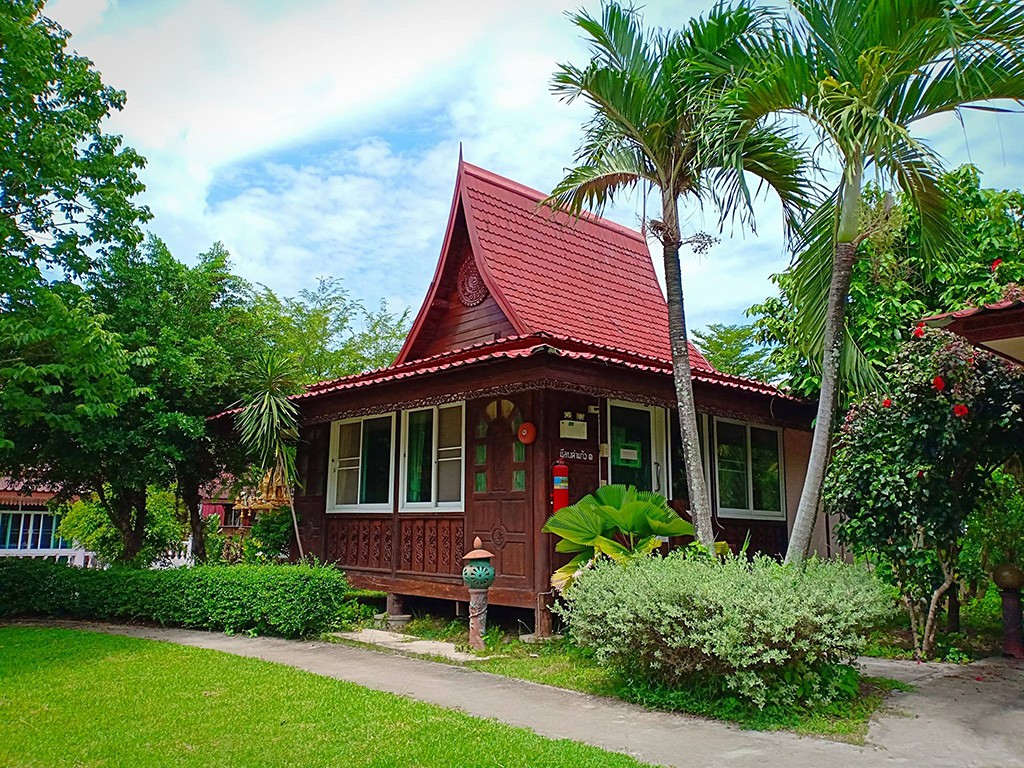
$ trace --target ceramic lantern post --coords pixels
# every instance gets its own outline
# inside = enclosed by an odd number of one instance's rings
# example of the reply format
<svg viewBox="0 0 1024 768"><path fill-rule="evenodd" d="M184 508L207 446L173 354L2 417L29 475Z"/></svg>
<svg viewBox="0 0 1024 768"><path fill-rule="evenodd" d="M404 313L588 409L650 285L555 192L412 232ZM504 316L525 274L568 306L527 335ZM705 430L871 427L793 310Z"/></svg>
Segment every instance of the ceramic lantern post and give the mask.
<svg viewBox="0 0 1024 768"><path fill-rule="evenodd" d="M481 539L477 536L474 541L474 549L463 556L463 567L462 574L464 582L468 588L470 597L469 604L469 645L476 650L484 650L483 636L486 630L486 616L488 604L488 589L495 581L495 570L491 560L494 556L492 552L482 549Z"/></svg>
<svg viewBox="0 0 1024 768"><path fill-rule="evenodd" d="M1024 585L1024 571L1011 564L1003 564L993 571L993 579L1000 591L1002 600L1004 639L1003 647L1004 655L1013 658L1024 659L1024 618L1022 618L1021 590Z"/></svg>

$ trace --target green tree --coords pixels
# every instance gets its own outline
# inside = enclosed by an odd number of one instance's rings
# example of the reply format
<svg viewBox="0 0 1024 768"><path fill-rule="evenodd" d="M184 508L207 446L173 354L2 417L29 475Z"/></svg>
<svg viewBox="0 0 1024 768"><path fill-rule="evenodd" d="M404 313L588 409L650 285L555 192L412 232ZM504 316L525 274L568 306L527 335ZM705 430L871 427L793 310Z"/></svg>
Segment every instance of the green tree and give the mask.
<svg viewBox="0 0 1024 768"><path fill-rule="evenodd" d="M734 217L752 225L751 197L745 174L752 174L777 192L790 220L807 201L800 160L781 126L742 119L717 108L721 98L770 32L770 15L742 1L734 7L718 5L704 18L693 20L681 33L644 30L640 15L615 3L606 4L599 20L582 11L571 19L588 36L593 57L583 68L564 63L554 77L554 92L568 102L581 98L592 108L592 118L586 126L575 164L546 201L577 216L588 207L600 210L626 188L658 189L661 199L660 218L647 224L663 245L674 377L691 509L699 540L710 549L714 541L709 497L700 466L699 439L693 395L680 268L681 231L678 205L682 197L717 209L721 224ZM711 240L706 235L687 238L687 242L700 248Z"/></svg>
<svg viewBox="0 0 1024 768"><path fill-rule="evenodd" d="M752 324L733 324L711 323L705 329L693 331L694 342L711 364L720 371L738 376L769 382L776 380L782 371L773 363L772 350L758 342L756 327Z"/></svg>
<svg viewBox="0 0 1024 768"><path fill-rule="evenodd" d="M340 278L320 277L315 289L304 289L294 298L280 299L269 290L263 296L266 310L274 319L272 331L275 346L293 356L300 369L302 383L312 383L341 377L389 365L394 361L409 329L409 310L399 313L392 313L383 299L375 310L367 309L361 301L352 298Z"/></svg>
<svg viewBox="0 0 1024 768"><path fill-rule="evenodd" d="M941 261L933 264L921 248L920 215L905 195L897 195L885 226L866 240L853 267L846 318L848 333L880 378L901 343L921 318L970 306L997 301L1012 284L1024 284L1024 194L1019 190L983 189L979 171L972 166L963 166L939 178L948 200L951 224L964 247L946 250ZM801 396L816 397L820 386L819 361L809 359L801 350L796 322L794 273L790 270L773 276L780 294L749 310L759 339L771 346L771 364L777 367L791 391ZM886 199L876 186L864 191L862 208L877 212ZM846 386L840 393L841 402L848 403L855 394Z"/></svg>
<svg viewBox="0 0 1024 768"><path fill-rule="evenodd" d="M72 280L90 272L94 257L116 247L137 245L141 239L140 225L150 214L132 200L144 188L137 175L144 162L138 154L121 144L121 137L104 132L103 123L112 111L123 109L125 94L104 84L89 60L68 50L69 33L42 15L43 0L11 0L0 5L0 331L0 450L9 445L11 432L30 427L35 419L63 420L70 429L78 415L97 416L112 413L133 394L127 371L131 362ZM49 395L56 389L74 399L76 408L64 413L45 412Z"/></svg>
<svg viewBox="0 0 1024 768"><path fill-rule="evenodd" d="M958 577L958 560L969 520L979 504L987 504L991 498L985 492L993 472L1011 460L1024 444L1024 370L993 354L975 349L966 340L947 332L922 328L898 350L887 393L868 395L849 410L826 484L826 508L842 517L836 533L856 554L881 562L879 571L892 580L910 617L918 657L926 657L931 653L943 598Z"/></svg>
<svg viewBox="0 0 1024 768"><path fill-rule="evenodd" d="M226 471L237 471L245 466L245 455L233 440L212 430L207 417L229 405L245 383L245 362L268 346L266 316L254 310L254 297L248 285L231 272L227 252L217 244L191 267L175 260L161 241L151 237L142 248L117 250L99 258L92 272L83 279L85 296L106 330L129 358L130 398L114 412L81 413L75 393L54 387L43 395L38 409L46 415L11 433L11 448L3 454L4 468L20 478L56 488L63 499L78 495L93 497L122 537L121 559L137 563L151 524L147 487L175 487L189 512L195 558L202 561L205 555L204 528L200 513L199 488Z"/></svg>
<svg viewBox="0 0 1024 768"><path fill-rule="evenodd" d="M948 196L941 184L942 159L912 132L917 121L992 99L1024 99L1024 5L1014 0L897 0L883 4L874 0L795 0L785 33L755 54L760 66L724 103L723 109L753 120L772 115L796 115L808 121L840 164L839 186L811 216L803 232L798 263L792 274L799 348L808 359L822 361L820 398L809 465L787 553L787 563L804 560L817 514L830 445L841 371L859 388L877 386L877 378L844 328L854 265L864 241L885 224L888 205L876 221L866 215L861 202L865 175L872 172L882 186L901 190L920 217L920 248L931 263L946 249L958 247L951 221Z"/></svg>
<svg viewBox="0 0 1024 768"><path fill-rule="evenodd" d="M60 516L59 532L61 536L96 554L100 559L108 563L126 561L123 537L113 524L102 503L94 496L88 496L66 506ZM143 544L130 563L140 567L147 567L171 553L179 550L188 533L188 527L185 521L187 513L174 491L152 487L147 490L146 505L148 516Z"/></svg>

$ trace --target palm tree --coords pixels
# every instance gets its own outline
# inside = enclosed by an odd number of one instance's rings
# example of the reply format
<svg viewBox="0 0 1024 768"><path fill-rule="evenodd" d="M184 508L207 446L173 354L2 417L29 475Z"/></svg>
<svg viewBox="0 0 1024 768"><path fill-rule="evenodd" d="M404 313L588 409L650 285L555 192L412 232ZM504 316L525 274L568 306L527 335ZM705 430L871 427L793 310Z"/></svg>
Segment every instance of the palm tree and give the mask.
<svg viewBox="0 0 1024 768"><path fill-rule="evenodd" d="M298 435L298 409L288 397L301 390L299 383L301 372L294 359L275 351L266 351L257 356L250 369L251 390L241 404L241 408L236 417L236 424L244 444L253 458L263 480L261 485L263 496L271 497L273 489L283 487L292 518L299 558L305 558L294 503L293 487L296 481L296 469L292 444Z"/></svg>
<svg viewBox="0 0 1024 768"><path fill-rule="evenodd" d="M786 559L797 564L805 558L818 509L831 440L833 418L841 374L852 389L871 387L878 379L845 331L845 315L852 270L860 244L885 222L885 214L866 216L860 201L865 174L872 173L882 187L901 189L921 215L923 249L932 260L958 245L948 212L948 200L938 181L944 169L940 156L911 131L921 119L959 110L995 99L1024 98L1024 5L1017 0L793 0L793 13L779 38L755 40L768 44L754 55L763 65L725 101L727 114L738 112L751 121L792 114L809 121L821 139L821 147L834 155L842 169L836 190L806 221L793 271L800 343L809 360L820 359L821 391L810 460Z"/></svg>
<svg viewBox="0 0 1024 768"><path fill-rule="evenodd" d="M678 204L681 196L717 210L720 228L731 218L753 227L751 196L745 173L753 174L780 196L789 224L808 202L808 186L802 178L803 162L782 126L761 121L747 121L719 109L720 99L749 61L751 52L767 45L775 16L742 1L733 7L719 3L707 16L692 20L681 33L643 29L641 16L612 2L603 7L600 21L584 11L570 18L589 38L593 58L583 69L564 63L554 75L553 91L569 103L580 97L594 109L572 167L545 202L579 217L588 208L598 213L623 190L639 187L642 194L656 187L661 193L661 218L648 224L663 246L673 368L690 503L698 540L711 549L714 543L710 502L702 471L685 320L679 256L680 244L707 245L709 237L698 234L682 240Z"/></svg>

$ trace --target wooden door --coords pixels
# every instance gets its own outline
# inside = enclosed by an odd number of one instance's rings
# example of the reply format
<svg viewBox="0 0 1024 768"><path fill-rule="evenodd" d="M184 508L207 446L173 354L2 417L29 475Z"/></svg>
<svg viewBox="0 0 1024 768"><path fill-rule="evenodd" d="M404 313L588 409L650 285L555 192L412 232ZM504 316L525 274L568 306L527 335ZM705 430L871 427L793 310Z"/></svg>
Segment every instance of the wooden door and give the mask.
<svg viewBox="0 0 1024 768"><path fill-rule="evenodd" d="M531 448L518 441L518 431L524 420L522 409L516 401L505 397L470 402L467 417L468 448L467 463L467 545L476 535L480 537L485 548L495 553L496 586L513 589L533 589L533 575L531 479L528 459Z"/></svg>

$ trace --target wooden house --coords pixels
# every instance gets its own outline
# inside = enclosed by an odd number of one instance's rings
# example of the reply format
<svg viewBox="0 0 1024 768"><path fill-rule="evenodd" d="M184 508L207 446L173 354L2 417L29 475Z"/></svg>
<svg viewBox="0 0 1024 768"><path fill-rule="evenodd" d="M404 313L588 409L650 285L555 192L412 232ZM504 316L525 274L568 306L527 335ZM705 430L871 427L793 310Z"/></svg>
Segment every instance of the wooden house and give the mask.
<svg viewBox="0 0 1024 768"><path fill-rule="evenodd" d="M549 629L550 574L557 565L553 537L540 532L551 510L552 470L557 461L567 465L573 501L604 483L625 483L663 493L685 513L687 491L679 447L666 306L644 238L636 232L593 215L577 220L537 207L544 194L460 161L446 234L434 277L401 353L391 367L314 385L297 397L303 426L298 460L303 487L297 501L305 550L345 570L354 585L397 595L466 600L460 560L477 535L495 555L497 578L490 594L491 603L535 609L539 633ZM812 408L769 385L720 373L693 347L690 353L705 463L719 537L739 548L747 537L753 550L784 553L809 454ZM825 548L828 531L818 531L816 545Z"/></svg>

